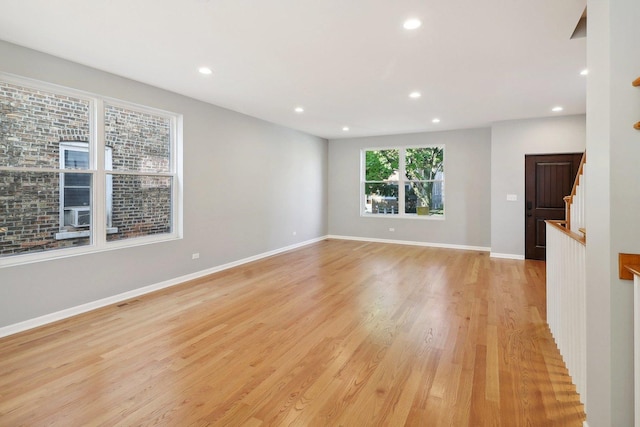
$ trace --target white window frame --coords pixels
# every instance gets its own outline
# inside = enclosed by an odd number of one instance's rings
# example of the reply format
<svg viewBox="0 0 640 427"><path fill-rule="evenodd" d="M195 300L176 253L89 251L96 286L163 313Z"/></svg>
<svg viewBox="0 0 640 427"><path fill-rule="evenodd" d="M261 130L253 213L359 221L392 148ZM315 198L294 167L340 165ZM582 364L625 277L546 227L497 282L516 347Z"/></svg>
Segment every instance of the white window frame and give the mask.
<svg viewBox="0 0 640 427"><path fill-rule="evenodd" d="M61 171L59 184L60 192L60 211L59 218L61 231L54 237L59 240L90 236L89 230L82 230L66 231L62 229L67 226L65 223L65 210L70 208L64 206L65 189L63 173ZM89 141L62 141L59 145L60 170L66 169L65 156L65 151L75 151L86 152L89 157ZM118 232L117 227L112 227L112 201L113 197L112 178L110 175L106 177L106 197L105 201L106 213L106 226L107 234L113 234ZM105 167L108 171L112 166L112 148L106 145L105 150ZM85 170L74 170L69 173L83 173ZM93 209L91 202L88 209Z"/></svg>
<svg viewBox="0 0 640 427"><path fill-rule="evenodd" d="M446 178L446 154L445 145L437 144L429 144L427 145L391 146L362 148L360 152L360 170L359 201L360 216L370 218L405 219L432 220L445 220L446 203L444 204L443 213L436 215L419 215L416 213L405 213L405 185L413 181L406 178L406 150L420 148L441 148L443 152L444 175L442 179L432 180L442 182L443 198ZM393 214L389 213L379 213L367 212L366 203L366 183L371 182L366 180L366 151L383 151L386 150L398 150L398 180L384 181L398 184L398 212Z"/></svg>
<svg viewBox="0 0 640 427"><path fill-rule="evenodd" d="M81 246L47 250L38 252L17 254L0 257L0 268L80 255L175 240L183 238L182 131L182 115L171 112L98 95L32 79L0 72L0 80L7 83L80 99L89 103L89 168L72 171L92 174L91 223L91 230L68 232L61 232L56 235L57 239L81 237L90 237L90 244ZM159 115L171 121L170 173L155 173L112 171L112 165L108 163L109 157L104 137L105 124L104 103L150 114ZM171 232L124 239L108 242L106 236L118 230L108 225L110 220L107 207L107 200L112 201L112 189L107 183L108 176L117 174L130 175L170 176L172 183L171 224ZM17 172L64 173L64 168L45 168L0 166L0 171ZM63 141L63 145L75 143ZM60 206L65 202L61 201Z"/></svg>

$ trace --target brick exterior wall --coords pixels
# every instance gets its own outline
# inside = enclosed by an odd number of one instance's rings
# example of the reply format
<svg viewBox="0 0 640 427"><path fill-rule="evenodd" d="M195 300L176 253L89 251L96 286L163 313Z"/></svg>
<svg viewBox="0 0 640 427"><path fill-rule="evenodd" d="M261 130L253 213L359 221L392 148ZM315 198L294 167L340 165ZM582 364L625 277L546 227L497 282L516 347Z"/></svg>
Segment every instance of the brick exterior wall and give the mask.
<svg viewBox="0 0 640 427"><path fill-rule="evenodd" d="M170 146L170 119L108 105L105 108L105 131L106 145L112 147L112 170L117 171L154 172L169 172ZM112 226L118 228L118 233L107 235L109 241L146 235L166 233L171 231L171 179L162 177L119 175L113 175Z"/></svg>
<svg viewBox="0 0 640 427"><path fill-rule="evenodd" d="M39 168L60 168L60 142L89 142L89 102L71 97L0 82L0 166ZM60 174L47 172L0 171L0 256L88 244L89 238L56 239L56 234L62 231L84 231L88 229L60 225ZM133 111L118 107L106 106L105 131L106 145L111 147L113 170L139 172L169 172L170 120L160 116ZM107 235L110 241L171 231L171 178L127 175L113 175L112 226L118 229L117 233Z"/></svg>
<svg viewBox="0 0 640 427"><path fill-rule="evenodd" d="M86 140L89 133L89 103L78 99L0 82L0 165L16 167L59 168L59 141L64 140ZM60 229L60 178L58 173L10 172L0 172L0 256L84 244L88 244L88 239L56 240L55 235Z"/></svg>
<svg viewBox="0 0 640 427"><path fill-rule="evenodd" d="M107 236L109 241L155 234L159 234L171 232L171 193L170 178L123 175L116 175L113 179L113 214L112 226L118 228L118 232Z"/></svg>

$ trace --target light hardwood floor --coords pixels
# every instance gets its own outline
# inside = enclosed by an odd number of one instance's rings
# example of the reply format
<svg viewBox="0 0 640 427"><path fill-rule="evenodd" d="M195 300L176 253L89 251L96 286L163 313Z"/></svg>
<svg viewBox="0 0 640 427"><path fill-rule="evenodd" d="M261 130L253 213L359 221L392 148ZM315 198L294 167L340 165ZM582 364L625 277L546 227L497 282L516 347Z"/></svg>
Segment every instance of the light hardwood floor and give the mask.
<svg viewBox="0 0 640 427"><path fill-rule="evenodd" d="M183 426L403 426L582 426L583 409L545 322L544 262L491 259L486 253L384 244L331 240L222 272L218 274L0 340L0 425L5 426L111 426L156 425Z"/></svg>

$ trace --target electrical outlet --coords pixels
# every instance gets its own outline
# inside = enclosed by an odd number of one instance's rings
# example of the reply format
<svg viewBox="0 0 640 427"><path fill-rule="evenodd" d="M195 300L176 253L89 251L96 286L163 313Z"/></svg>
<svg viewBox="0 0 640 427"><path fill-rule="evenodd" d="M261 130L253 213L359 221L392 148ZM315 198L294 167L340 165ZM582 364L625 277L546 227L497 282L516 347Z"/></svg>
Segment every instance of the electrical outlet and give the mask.
<svg viewBox="0 0 640 427"><path fill-rule="evenodd" d="M391 232L394 232L395 230L395 228L389 228L390 233Z"/></svg>
<svg viewBox="0 0 640 427"><path fill-rule="evenodd" d="M295 232L294 230L292 233L293 236L296 236L297 234L296 230Z"/></svg>
<svg viewBox="0 0 640 427"><path fill-rule="evenodd" d="M198 259L200 256L200 254L198 253L193 253L192 256L192 260Z"/></svg>

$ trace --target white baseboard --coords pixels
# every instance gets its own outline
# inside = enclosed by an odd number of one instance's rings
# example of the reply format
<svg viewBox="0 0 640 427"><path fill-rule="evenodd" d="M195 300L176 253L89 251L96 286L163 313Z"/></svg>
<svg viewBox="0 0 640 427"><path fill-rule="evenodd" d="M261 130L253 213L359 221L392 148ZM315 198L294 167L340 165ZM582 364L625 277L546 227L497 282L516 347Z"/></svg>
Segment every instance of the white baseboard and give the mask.
<svg viewBox="0 0 640 427"><path fill-rule="evenodd" d="M260 254L225 264L179 277L112 296L52 313L3 327L0 328L0 338L48 324L103 307L114 304L140 296L149 293L176 285L221 271L225 270L285 252L312 244L321 241L326 240L328 236L323 236L318 238L313 239Z"/></svg>
<svg viewBox="0 0 640 427"><path fill-rule="evenodd" d="M524 255L510 254L497 253L491 252L490 255L491 258L511 259L516 260L523 260L525 259Z"/></svg>
<svg viewBox="0 0 640 427"><path fill-rule="evenodd" d="M586 422L588 421L584 421L583 423L583 427L589 427L588 423Z"/></svg>
<svg viewBox="0 0 640 427"><path fill-rule="evenodd" d="M350 236L334 235L330 235L326 237L330 239L349 240L380 243L397 244L417 246L442 248L453 249L470 250L487 252L491 251L489 247L474 246L437 243L397 240L383 239Z"/></svg>

